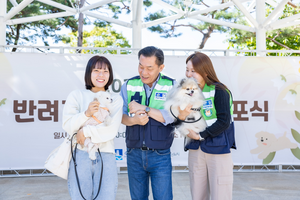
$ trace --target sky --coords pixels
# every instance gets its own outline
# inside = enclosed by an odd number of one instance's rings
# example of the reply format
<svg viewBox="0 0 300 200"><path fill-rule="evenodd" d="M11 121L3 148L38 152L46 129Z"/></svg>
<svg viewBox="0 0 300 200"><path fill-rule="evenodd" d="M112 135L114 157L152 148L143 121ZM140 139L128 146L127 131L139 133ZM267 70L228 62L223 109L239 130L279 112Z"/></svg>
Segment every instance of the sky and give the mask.
<svg viewBox="0 0 300 200"><path fill-rule="evenodd" d="M201 42L203 37L201 33L197 31L193 31L192 28L186 27L179 27L175 29L183 35L177 37L165 38L161 37L158 33L152 32L146 28L142 30L142 47L148 46L153 45L151 46L156 46L163 49L197 49ZM212 36L205 45L205 49L227 49L229 43L223 42L226 40L226 36L224 34L214 33L213 32ZM130 44L132 44L132 30L118 25L112 25L117 31L122 32L125 37L130 41ZM168 10L154 2L151 7L147 8L147 10L143 9L142 14L143 18L149 13L153 13L159 10L164 9L166 13ZM122 15L122 21L131 21L131 16L129 15ZM212 0L208 1L210 6L214 5L219 4L219 0ZM187 19L183 21L185 24L192 23L197 23L197 20ZM202 6L198 6L192 5L197 9L203 9L207 7ZM174 23L171 20L170 23Z"/></svg>
<svg viewBox="0 0 300 200"><path fill-rule="evenodd" d="M177 33L179 32L183 34L178 37L167 38L163 38L157 33L152 32L147 29L143 29L142 40L142 47L146 46L151 45L157 46L161 48L180 49L197 49L201 43L203 35L200 32L192 30L192 28L186 27L176 27ZM210 38L205 45L204 49L227 49L228 43L224 42L226 39L226 35L218 33L213 33ZM163 9L168 13L167 9L155 3L153 3L151 7L146 10L143 10L143 14L145 17L148 13L152 13L157 11ZM211 6L216 5L221 2L218 0L207 0L204 2ZM194 23L195 25L199 20L188 19L182 20L184 24ZM192 5L192 7L198 10L201 9L205 9L206 7L202 5ZM124 35L130 34L130 36L126 37L131 39L131 30L128 34L124 32ZM180 21L176 24L182 24ZM168 22L173 24L173 21Z"/></svg>
<svg viewBox="0 0 300 200"><path fill-rule="evenodd" d="M177 29L183 34L178 37L166 38L162 38L158 33L152 32L147 29L142 29L142 47L148 46L153 45L151 46L156 46L163 49L197 49L202 41L202 34L187 27L179 28ZM226 39L226 35L218 33L213 33L210 38L205 45L205 49L228 49L228 43L223 41L227 40ZM123 34L130 42L132 45L132 29L122 27L118 25L113 25L114 29Z"/></svg>

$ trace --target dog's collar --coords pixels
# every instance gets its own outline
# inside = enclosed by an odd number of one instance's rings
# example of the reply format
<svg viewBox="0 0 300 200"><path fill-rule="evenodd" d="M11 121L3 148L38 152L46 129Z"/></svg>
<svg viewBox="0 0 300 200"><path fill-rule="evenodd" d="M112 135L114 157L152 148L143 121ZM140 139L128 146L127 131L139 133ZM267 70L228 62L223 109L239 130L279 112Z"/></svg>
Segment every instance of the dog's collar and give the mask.
<svg viewBox="0 0 300 200"><path fill-rule="evenodd" d="M177 117L176 117L172 111L172 104L170 107L170 111L174 118L175 118L179 121L186 123L194 123L202 119L202 117L200 114L200 118L194 121L189 121L181 120Z"/></svg>
<svg viewBox="0 0 300 200"><path fill-rule="evenodd" d="M187 118L188 121L193 120L195 120L195 118L193 117L189 118Z"/></svg>
<svg viewBox="0 0 300 200"><path fill-rule="evenodd" d="M191 110L196 111L200 111L201 109L201 107L197 108L191 108Z"/></svg>

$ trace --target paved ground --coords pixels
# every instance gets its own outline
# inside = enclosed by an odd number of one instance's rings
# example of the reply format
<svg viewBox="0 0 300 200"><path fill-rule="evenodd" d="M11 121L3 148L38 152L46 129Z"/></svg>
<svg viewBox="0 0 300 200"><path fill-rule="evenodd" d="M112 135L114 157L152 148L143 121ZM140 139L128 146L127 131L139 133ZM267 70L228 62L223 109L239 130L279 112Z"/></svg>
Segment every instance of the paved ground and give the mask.
<svg viewBox="0 0 300 200"><path fill-rule="evenodd" d="M285 172L283 173L234 173L234 180L233 199L236 200L300 200L300 172ZM69 200L70 198L68 192L66 180L56 177L28 177L26 178L0 178L0 200L60 200ZM188 173L184 172L173 172L173 190L174 200L187 200L191 199L189 188L189 180ZM119 183L117 195L117 200L130 200L128 184L127 174L123 173L119 175ZM153 198L150 195L150 200Z"/></svg>

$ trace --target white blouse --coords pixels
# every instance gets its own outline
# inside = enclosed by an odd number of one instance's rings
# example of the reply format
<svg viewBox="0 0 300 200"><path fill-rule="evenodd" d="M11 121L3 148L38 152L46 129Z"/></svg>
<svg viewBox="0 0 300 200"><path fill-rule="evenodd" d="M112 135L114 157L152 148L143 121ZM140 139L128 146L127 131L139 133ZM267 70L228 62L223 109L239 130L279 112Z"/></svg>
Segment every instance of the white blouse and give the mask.
<svg viewBox="0 0 300 200"><path fill-rule="evenodd" d="M104 152L115 153L114 148L114 139L118 132L121 123L122 117L123 99L117 94L110 94L113 100L112 105L110 111L110 115L112 119L110 125L105 125L105 123L102 123L95 126L89 125L83 127L83 132L85 137L90 137L93 143L98 144L100 152ZM88 108L90 102L94 101L95 93L90 90L75 90L70 93L65 103L63 111L63 128L70 136L77 132L82 125L90 118L85 115L85 112ZM84 150L81 145L77 145L78 149Z"/></svg>

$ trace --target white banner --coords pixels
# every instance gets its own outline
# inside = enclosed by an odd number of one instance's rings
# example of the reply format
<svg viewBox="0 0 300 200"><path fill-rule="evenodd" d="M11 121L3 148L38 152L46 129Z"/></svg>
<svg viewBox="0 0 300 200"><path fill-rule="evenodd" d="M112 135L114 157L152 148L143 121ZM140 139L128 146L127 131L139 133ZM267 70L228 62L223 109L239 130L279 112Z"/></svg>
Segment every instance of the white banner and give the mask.
<svg viewBox="0 0 300 200"><path fill-rule="evenodd" d="M77 89L84 89L84 75L87 62L93 55L33 54L27 53L0 53L0 135L2 143L0 147L0 170L21 169L41 169L49 153L61 143L66 134L62 127L62 112L64 101L71 91ZM236 138L237 150L232 150L234 165L254 165L269 164L300 165L300 159L300 133L300 58L268 57L211 57L217 74L221 82L227 85L234 95ZM119 93L121 86L126 79L138 75L138 60L137 55L104 55L111 61L114 72L114 82L110 88L112 92ZM185 57L179 56L166 56L163 73L179 80L185 76ZM176 134L172 147L172 160L173 166L187 166L187 153L183 151L183 139ZM122 125L115 140L116 158L119 167L126 166L125 126Z"/></svg>

